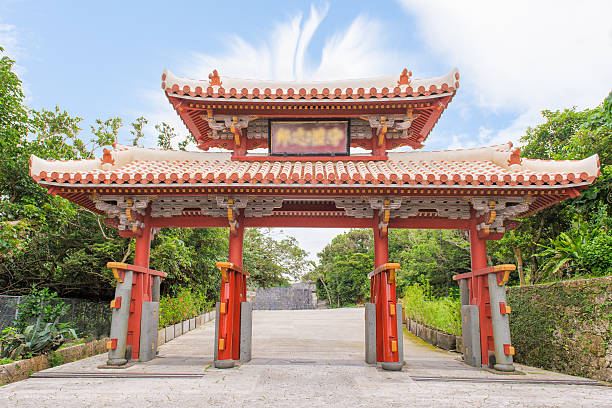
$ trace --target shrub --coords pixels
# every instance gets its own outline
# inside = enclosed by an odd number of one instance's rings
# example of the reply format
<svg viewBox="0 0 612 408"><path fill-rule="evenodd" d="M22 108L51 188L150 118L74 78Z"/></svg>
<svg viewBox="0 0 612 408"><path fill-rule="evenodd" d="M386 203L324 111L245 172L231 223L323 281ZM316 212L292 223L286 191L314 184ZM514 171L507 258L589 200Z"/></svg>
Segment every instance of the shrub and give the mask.
<svg viewBox="0 0 612 408"><path fill-rule="evenodd" d="M459 299L452 296L438 298L432 297L432 287L427 280L421 278L418 283L410 285L406 290L403 300L404 309L407 317L448 333L456 335L461 335L461 319L460 312L461 308Z"/></svg>
<svg viewBox="0 0 612 408"><path fill-rule="evenodd" d="M68 323L58 323L58 319L51 323L46 323L42 324L40 316L37 320L36 324L28 326L22 331L14 327L9 327L4 329L0 338L0 342L2 345L2 350L0 354L2 358L18 359L22 357L30 357L47 353L57 350L67 339L78 339L75 330L69 327Z"/></svg>
<svg viewBox="0 0 612 408"><path fill-rule="evenodd" d="M51 367L55 367L61 365L63 362L63 356L60 354L55 352L51 352L47 357L48 362Z"/></svg>
<svg viewBox="0 0 612 408"><path fill-rule="evenodd" d="M22 331L29 325L40 319L41 324L53 322L58 318L64 317L71 306L58 299L58 295L54 292L50 292L48 288L39 289L35 286L32 286L30 293L23 297L17 307L18 311L18 315L13 326Z"/></svg>
<svg viewBox="0 0 612 408"><path fill-rule="evenodd" d="M591 242L586 245L584 253L584 265L591 274L595 276L603 276L612 274L612 236L605 230L595 236L595 237Z"/></svg>
<svg viewBox="0 0 612 408"><path fill-rule="evenodd" d="M204 293L200 292L193 293L187 289L183 289L174 297L169 296L160 298L160 310L159 323L160 327L166 327L179 322L196 316L212 308L212 302L206 300Z"/></svg>

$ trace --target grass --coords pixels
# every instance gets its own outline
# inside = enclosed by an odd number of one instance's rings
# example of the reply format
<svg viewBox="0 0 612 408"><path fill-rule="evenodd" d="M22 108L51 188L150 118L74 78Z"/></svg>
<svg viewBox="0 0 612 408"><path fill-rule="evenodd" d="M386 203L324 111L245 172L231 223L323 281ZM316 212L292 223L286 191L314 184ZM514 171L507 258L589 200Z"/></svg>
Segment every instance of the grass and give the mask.
<svg viewBox="0 0 612 408"><path fill-rule="evenodd" d="M406 317L442 331L455 335L461 335L461 319L460 312L461 308L459 299L451 297L436 298L431 295L431 287L428 281L421 281L423 282L413 284L407 288L403 303Z"/></svg>
<svg viewBox="0 0 612 408"><path fill-rule="evenodd" d="M48 354L47 359L51 367L55 367L61 365L63 362L63 357L62 355L55 352L53 352Z"/></svg>
<svg viewBox="0 0 612 408"><path fill-rule="evenodd" d="M65 343L56 350L56 351L81 344L86 343L86 339L84 338L79 338L79 339L72 341L67 342Z"/></svg>

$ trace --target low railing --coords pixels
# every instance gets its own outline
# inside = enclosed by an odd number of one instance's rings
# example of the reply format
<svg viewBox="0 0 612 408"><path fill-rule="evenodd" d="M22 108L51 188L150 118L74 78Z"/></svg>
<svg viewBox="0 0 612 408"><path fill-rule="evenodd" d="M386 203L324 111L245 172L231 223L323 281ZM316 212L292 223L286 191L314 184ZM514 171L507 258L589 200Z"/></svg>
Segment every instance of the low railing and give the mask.
<svg viewBox="0 0 612 408"><path fill-rule="evenodd" d="M380 362L383 368L389 370L400 370L403 362L402 321L401 305L396 303L396 270L401 268L399 263L386 263L379 266L367 275L371 282L371 306L366 306L366 362L371 363Z"/></svg>
<svg viewBox="0 0 612 408"><path fill-rule="evenodd" d="M112 318L110 336L107 346L109 352L108 365L115 366L124 365L129 359L139 359L143 361L148 361L155 357L157 349L157 333L159 314L160 285L161 279L167 277L167 273L140 266L117 262L108 262L107 267L112 269L113 275L117 281L114 299L109 303L112 310Z"/></svg>
<svg viewBox="0 0 612 408"><path fill-rule="evenodd" d="M222 276L222 280L226 282L228 278L227 273L228 269L229 270L237 272L247 277L251 276L248 272L241 267L234 264L230 262L217 262L215 267L219 268Z"/></svg>
<svg viewBox="0 0 612 408"><path fill-rule="evenodd" d="M240 266L229 262L217 262L216 265L220 270L222 279L220 299L218 307L218 329L215 338L215 366L219 368L226 368L233 366L234 362L240 360L241 313L242 303L246 301L246 279L250 274Z"/></svg>
<svg viewBox="0 0 612 408"><path fill-rule="evenodd" d="M453 280L458 281L462 279L467 279L492 273L496 273L497 278L499 287L504 285L509 281L510 272L516 270L516 265L510 264L502 264L477 270L472 272L465 273L453 276Z"/></svg>
<svg viewBox="0 0 612 408"><path fill-rule="evenodd" d="M489 351L489 337L493 338L495 358L495 368L501 371L514 371L513 357L515 350L511 343L509 324L509 317L511 309L506 300L506 285L512 271L516 270L516 266L512 264L503 264L476 270L471 272L453 276L453 280L459 282L462 311L462 331L465 350L463 350L465 359L468 363L477 366L485 362Z"/></svg>
<svg viewBox="0 0 612 408"><path fill-rule="evenodd" d="M367 276L367 278L370 279L376 275L384 272L389 271L389 278L388 282L390 283L394 283L395 281L395 271L401 267L399 263L386 263L371 271Z"/></svg>

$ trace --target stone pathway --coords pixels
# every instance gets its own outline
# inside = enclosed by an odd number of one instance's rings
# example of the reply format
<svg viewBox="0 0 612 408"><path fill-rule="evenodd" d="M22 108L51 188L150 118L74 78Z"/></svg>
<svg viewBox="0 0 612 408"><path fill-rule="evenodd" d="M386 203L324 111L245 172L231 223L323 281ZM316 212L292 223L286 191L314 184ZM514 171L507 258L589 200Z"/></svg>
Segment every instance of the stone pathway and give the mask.
<svg viewBox="0 0 612 408"><path fill-rule="evenodd" d="M49 378L34 378L0 387L0 407L181 407L299 407L303 406L348 407L466 407L612 407L612 387L592 385L568 385L554 382L579 382L583 379L524 366L517 366L525 375L499 375L470 367L459 361L458 354L436 349L407 333L404 342L406 366L402 372L386 372L363 363L364 309L337 309L331 310L253 311L253 362L228 370L218 370L211 367L213 347L214 323L209 323L160 347L160 358L122 370L100 370L96 368L107 356L101 355L40 372Z"/></svg>

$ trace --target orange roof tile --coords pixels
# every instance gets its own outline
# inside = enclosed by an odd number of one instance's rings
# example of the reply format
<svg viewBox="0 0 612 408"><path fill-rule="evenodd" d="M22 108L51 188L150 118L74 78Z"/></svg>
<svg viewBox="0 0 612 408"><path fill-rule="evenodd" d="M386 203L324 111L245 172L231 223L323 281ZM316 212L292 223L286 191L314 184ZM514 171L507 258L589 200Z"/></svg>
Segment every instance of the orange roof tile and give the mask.
<svg viewBox="0 0 612 408"><path fill-rule="evenodd" d="M112 162L107 158L106 162L99 159L61 162L44 160L32 156L30 170L31 176L41 184L53 183L87 185L137 185L215 184L219 185L248 184L349 185L353 184L427 186L571 186L591 183L599 174L598 157L594 156L580 161L552 161L523 159L519 162L509 160L514 153L511 143L492 147L451 151L390 153L389 159L376 161L354 160L336 161L324 158L305 158L299 161L285 161L272 157L264 162L233 160L229 153L167 151L120 146L110 151Z"/></svg>

